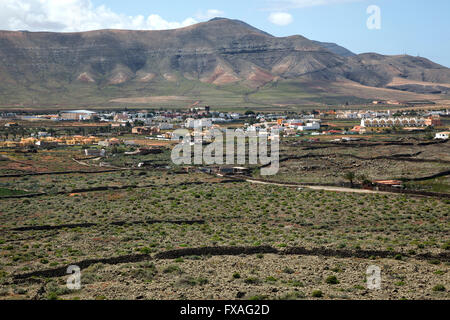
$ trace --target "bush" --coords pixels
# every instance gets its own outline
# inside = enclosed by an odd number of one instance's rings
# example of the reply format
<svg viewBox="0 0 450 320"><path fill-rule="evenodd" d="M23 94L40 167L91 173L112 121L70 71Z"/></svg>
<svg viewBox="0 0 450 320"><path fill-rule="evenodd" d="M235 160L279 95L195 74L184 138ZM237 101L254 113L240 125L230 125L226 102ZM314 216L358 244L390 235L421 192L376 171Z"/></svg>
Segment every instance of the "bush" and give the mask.
<svg viewBox="0 0 450 320"><path fill-rule="evenodd" d="M151 281L157 273L157 271L155 266L152 262L152 264L148 265L143 268L136 269L132 271L132 273L133 277L141 279L147 281Z"/></svg>
<svg viewBox="0 0 450 320"><path fill-rule="evenodd" d="M208 283L209 282L208 279L200 277L201 278L197 278L196 281L198 285L204 285Z"/></svg>
<svg viewBox="0 0 450 320"><path fill-rule="evenodd" d="M204 285L208 283L209 282L206 278L198 277L200 278L187 277L179 280L179 284L182 285L196 286L197 285Z"/></svg>
<svg viewBox="0 0 450 320"><path fill-rule="evenodd" d="M246 279L245 278L244 283L249 284L255 284L259 283L259 279L255 277L250 277Z"/></svg>
<svg viewBox="0 0 450 320"><path fill-rule="evenodd" d="M312 297L318 298L323 297L323 294L321 290L314 290L312 293Z"/></svg>
<svg viewBox="0 0 450 320"><path fill-rule="evenodd" d="M52 292L48 294L47 299L50 300L58 300L58 295L54 292Z"/></svg>
<svg viewBox="0 0 450 320"><path fill-rule="evenodd" d="M137 249L143 254L150 254L152 251L152 249L147 247L145 247Z"/></svg>
<svg viewBox="0 0 450 320"><path fill-rule="evenodd" d="M434 286L432 290L435 292L445 292L446 290L446 289L443 285L439 284L439 285Z"/></svg>
<svg viewBox="0 0 450 320"><path fill-rule="evenodd" d="M233 274L233 278L236 279L242 278L241 277L241 275L240 274L236 272L236 273Z"/></svg>
<svg viewBox="0 0 450 320"><path fill-rule="evenodd" d="M266 278L266 282L270 282L268 283L272 282L272 283L277 281L277 279L275 277L271 276L270 276Z"/></svg>
<svg viewBox="0 0 450 320"><path fill-rule="evenodd" d="M247 300L256 301L267 300L268 298L267 296L263 295L257 295L249 297L249 299Z"/></svg>
<svg viewBox="0 0 450 320"><path fill-rule="evenodd" d="M304 298L305 297L304 293L300 292L289 292L280 297L280 300L295 300L300 298Z"/></svg>
<svg viewBox="0 0 450 320"><path fill-rule="evenodd" d="M292 269L287 267L285 268L284 268L283 272L287 274L294 274L295 271Z"/></svg>
<svg viewBox="0 0 450 320"><path fill-rule="evenodd" d="M169 266L165 269L162 271L165 273L177 273L181 274L182 272L181 268L177 265L173 265Z"/></svg>

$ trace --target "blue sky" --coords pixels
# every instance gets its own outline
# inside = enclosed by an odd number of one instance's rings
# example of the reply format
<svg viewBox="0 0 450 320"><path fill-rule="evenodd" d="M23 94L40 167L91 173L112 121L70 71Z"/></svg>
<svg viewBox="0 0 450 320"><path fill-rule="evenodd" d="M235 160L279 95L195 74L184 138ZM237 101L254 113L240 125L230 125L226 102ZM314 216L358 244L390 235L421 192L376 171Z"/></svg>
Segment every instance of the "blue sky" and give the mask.
<svg viewBox="0 0 450 320"><path fill-rule="evenodd" d="M243 20L252 25L277 36L287 36L295 34L300 34L311 39L323 41L335 42L357 53L370 52L377 52L385 54L402 54L419 55L450 67L450 0L381 0L359 1L322 1L326 4L306 6L314 1L292 1L289 7L289 1L241 0L213 1L202 0L194 1L179 1L175 0L159 1L131 0L127 1L117 0L110 0L106 2L112 9L131 15L156 13L170 21L181 21L187 17L212 9L222 11L225 17ZM370 15L365 11L369 5L378 5L381 10L381 30L369 30L365 24ZM273 12L286 12L292 15L293 22L285 26L279 26L270 22L268 16ZM94 0L96 4L106 3L101 0ZM306 5L301 6L302 2Z"/></svg>
<svg viewBox="0 0 450 320"><path fill-rule="evenodd" d="M374 52L385 54L401 54L420 55L450 68L450 0L444 0L279 0L229 0L225 1L201 0L165 0L161 1L147 0L0 0L0 29L40 31L84 31L88 29L111 28L136 29L159 29L174 28L188 25L218 16L242 20L258 28L277 36L302 35L310 39L337 43L357 53ZM381 11L381 28L373 30L367 28L366 22L369 17L366 9L371 5L377 5Z"/></svg>

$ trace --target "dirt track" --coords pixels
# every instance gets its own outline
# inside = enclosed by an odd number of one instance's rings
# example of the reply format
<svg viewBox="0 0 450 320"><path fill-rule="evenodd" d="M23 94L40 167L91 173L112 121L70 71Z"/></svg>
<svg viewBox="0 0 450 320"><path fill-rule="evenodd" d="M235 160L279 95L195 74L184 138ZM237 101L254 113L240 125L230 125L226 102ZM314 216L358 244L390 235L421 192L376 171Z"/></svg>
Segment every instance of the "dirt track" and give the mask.
<svg viewBox="0 0 450 320"><path fill-rule="evenodd" d="M300 185L296 187L301 187L312 189L315 190L323 190L328 191L343 192L373 194L395 194L390 192L378 191L374 190L358 189L347 188L343 187L325 186ZM291 184L287 184L270 182L264 182L250 179L246 179L245 181L251 183L261 184L268 185L272 185L288 187L295 187L297 186Z"/></svg>

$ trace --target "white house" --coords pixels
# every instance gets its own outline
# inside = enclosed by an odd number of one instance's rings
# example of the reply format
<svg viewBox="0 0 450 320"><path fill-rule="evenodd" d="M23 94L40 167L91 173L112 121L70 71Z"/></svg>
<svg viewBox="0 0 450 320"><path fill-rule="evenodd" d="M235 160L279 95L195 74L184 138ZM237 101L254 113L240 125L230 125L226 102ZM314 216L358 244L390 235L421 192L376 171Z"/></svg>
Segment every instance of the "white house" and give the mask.
<svg viewBox="0 0 450 320"><path fill-rule="evenodd" d="M46 132L38 132L38 137L46 137L50 136L50 133Z"/></svg>
<svg viewBox="0 0 450 320"><path fill-rule="evenodd" d="M227 120L223 118L213 118L211 119L213 123L222 123L227 122Z"/></svg>
<svg viewBox="0 0 450 320"><path fill-rule="evenodd" d="M201 128L208 128L212 127L212 121L213 120L204 118L202 119L196 119L188 118L185 123L185 127L191 129L203 127Z"/></svg>
<svg viewBox="0 0 450 320"><path fill-rule="evenodd" d="M436 133L435 139L448 140L450 135L450 132L438 132L440 133Z"/></svg>
<svg viewBox="0 0 450 320"><path fill-rule="evenodd" d="M336 118L341 119L357 119L358 117L358 112L346 111L342 111L344 112L338 112L336 116Z"/></svg>
<svg viewBox="0 0 450 320"><path fill-rule="evenodd" d="M173 124L165 123L160 123L158 126L160 130L171 130L175 127L174 126Z"/></svg>
<svg viewBox="0 0 450 320"><path fill-rule="evenodd" d="M63 120L81 121L94 119L93 118L98 115L97 113L92 111L86 110L73 110L71 111L67 111L61 112L61 114L60 118Z"/></svg>
<svg viewBox="0 0 450 320"><path fill-rule="evenodd" d="M307 125L302 126L298 126L298 130L302 131L311 130L319 130L320 128L320 123L318 122L309 122L305 124Z"/></svg>
<svg viewBox="0 0 450 320"><path fill-rule="evenodd" d="M85 155L87 156L104 157L105 157L106 153L106 150L104 149L98 150L100 149L85 149Z"/></svg>
<svg viewBox="0 0 450 320"><path fill-rule="evenodd" d="M236 120L240 119L241 115L238 113L232 113L228 115L233 119Z"/></svg>
<svg viewBox="0 0 450 320"><path fill-rule="evenodd" d="M367 118L361 120L361 127L392 127L396 126L401 127L425 127L425 118L415 118L397 117L395 118Z"/></svg>

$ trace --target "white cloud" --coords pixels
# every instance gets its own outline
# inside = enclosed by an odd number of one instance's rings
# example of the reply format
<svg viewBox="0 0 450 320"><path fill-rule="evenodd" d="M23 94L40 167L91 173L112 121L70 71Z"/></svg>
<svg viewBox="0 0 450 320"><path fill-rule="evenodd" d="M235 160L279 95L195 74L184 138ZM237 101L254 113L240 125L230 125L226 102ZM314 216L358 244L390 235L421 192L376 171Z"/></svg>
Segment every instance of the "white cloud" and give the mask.
<svg viewBox="0 0 450 320"><path fill-rule="evenodd" d="M275 25L284 26L291 24L293 22L293 18L291 14L283 12L274 12L276 13L271 13L269 16L269 21Z"/></svg>
<svg viewBox="0 0 450 320"><path fill-rule="evenodd" d="M285 10L299 8L328 5L341 4L345 3L362 1L364 0L268 0L271 4L269 10Z"/></svg>
<svg viewBox="0 0 450 320"><path fill-rule="evenodd" d="M94 6L90 0L0 0L0 30L54 31L67 32L86 31L100 29L121 29L150 30L173 29L188 26L197 23L197 19L190 17L178 22L167 21L157 14L152 14L147 17L142 15L130 16L115 12L104 5L98 6Z"/></svg>
<svg viewBox="0 0 450 320"><path fill-rule="evenodd" d="M196 16L197 19L202 20L209 20L216 17L220 17L224 15L224 12L220 10L214 9L210 9L205 12L198 12Z"/></svg>

